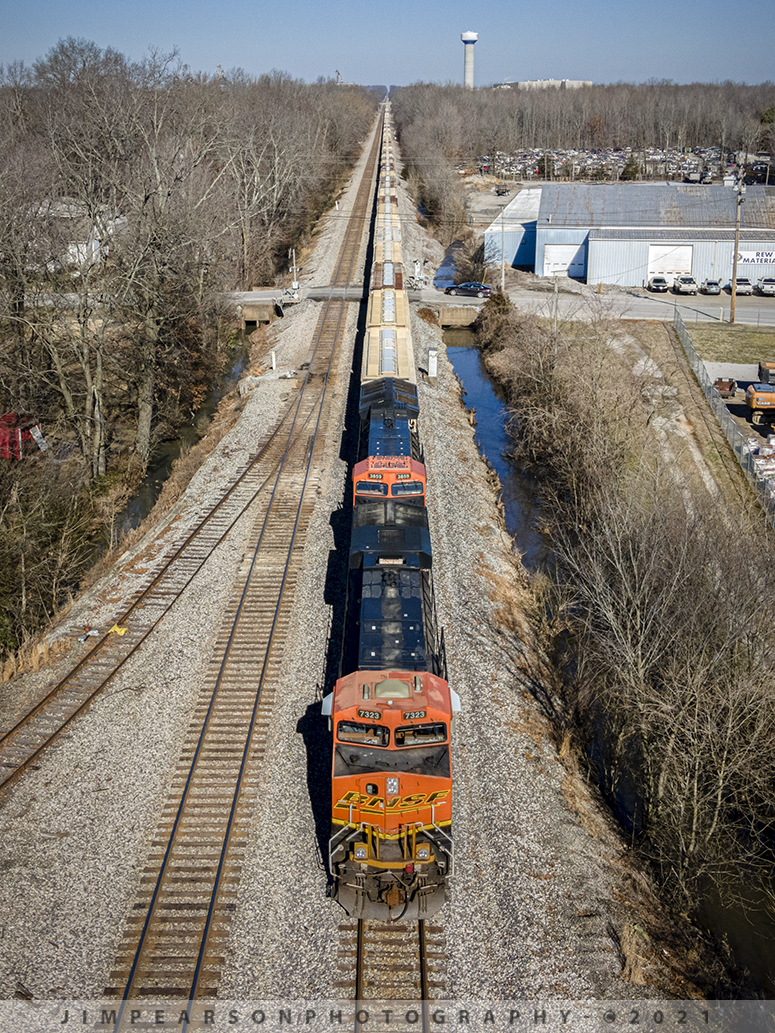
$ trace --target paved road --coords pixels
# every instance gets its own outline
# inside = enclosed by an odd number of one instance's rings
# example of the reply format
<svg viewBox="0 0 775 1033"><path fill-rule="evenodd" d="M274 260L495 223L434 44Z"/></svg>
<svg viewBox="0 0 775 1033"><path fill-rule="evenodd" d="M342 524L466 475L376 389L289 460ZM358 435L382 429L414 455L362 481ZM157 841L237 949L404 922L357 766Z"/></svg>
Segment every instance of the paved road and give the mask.
<svg viewBox="0 0 775 1033"><path fill-rule="evenodd" d="M588 317L600 311L623 319L661 320L672 321L675 306L679 308L687 327L696 322L729 322L730 299L728 295L710 298L702 296L679 297L675 295L652 295L643 290L635 288L597 294L591 289L583 288L581 293L557 293L513 289L508 292L513 303L520 307L551 317L556 302L558 317L563 319ZM738 296L736 300L736 323L775 327L775 298ZM441 304L481 306L482 302L475 298L451 297L432 288L408 293L411 299L434 307ZM257 301L275 300L284 305L293 302L280 287L264 290L232 293L225 295L239 305ZM332 293L330 288L310 286L301 290L300 297L321 300ZM348 293L355 301L360 293L359 288Z"/></svg>
<svg viewBox="0 0 775 1033"><path fill-rule="evenodd" d="M643 290L633 289L600 294L584 289L582 294L558 293L511 289L507 293L514 304L546 316L552 316L556 303L558 317L566 319L574 317L583 318L600 311L625 319L664 320L672 322L674 309L678 307L687 326L697 321L710 322L729 321L730 297L725 295L714 298L667 295L654 296ZM736 299L736 323L775 326L775 299L741 296ZM450 298L433 289L410 293L411 298L430 305L447 304L482 304L476 299Z"/></svg>

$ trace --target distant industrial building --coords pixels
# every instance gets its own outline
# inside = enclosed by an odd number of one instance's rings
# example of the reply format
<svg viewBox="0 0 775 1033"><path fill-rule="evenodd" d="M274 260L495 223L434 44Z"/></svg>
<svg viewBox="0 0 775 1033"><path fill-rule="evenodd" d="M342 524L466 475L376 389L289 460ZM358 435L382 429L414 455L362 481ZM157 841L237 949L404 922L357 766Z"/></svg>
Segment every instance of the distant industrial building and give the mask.
<svg viewBox="0 0 775 1033"><path fill-rule="evenodd" d="M489 263L500 264L502 249L508 264L531 269L540 276L561 275L585 279L590 283L610 283L625 286L644 286L655 273L670 279L680 273L690 273L699 281L714 277L727 286L732 276L737 196L735 189L725 186L670 183L650 184L550 184L520 192L485 232L485 245ZM775 276L775 188L749 185L742 208L737 273L754 281L763 276ZM538 208L533 219L529 213Z"/></svg>
<svg viewBox="0 0 775 1033"><path fill-rule="evenodd" d="M548 89L575 89L593 85L593 81L563 79L559 80L553 79L540 79L542 80L518 81L505 81L501 83L494 84L494 88L518 88L523 90Z"/></svg>

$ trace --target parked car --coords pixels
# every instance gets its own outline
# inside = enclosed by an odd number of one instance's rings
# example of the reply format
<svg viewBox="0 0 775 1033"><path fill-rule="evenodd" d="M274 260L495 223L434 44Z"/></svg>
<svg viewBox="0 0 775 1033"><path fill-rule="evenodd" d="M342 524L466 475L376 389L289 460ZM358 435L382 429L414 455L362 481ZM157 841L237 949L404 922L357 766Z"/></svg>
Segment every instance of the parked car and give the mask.
<svg viewBox="0 0 775 1033"><path fill-rule="evenodd" d="M669 288L668 282L664 276L656 275L650 278L648 282L648 290L654 292L667 292Z"/></svg>
<svg viewBox="0 0 775 1033"><path fill-rule="evenodd" d="M736 294L748 295L752 295L753 291L753 286L749 278L745 277L738 277L736 283ZM731 284L730 289L731 291Z"/></svg>
<svg viewBox="0 0 775 1033"><path fill-rule="evenodd" d="M705 279L700 287L700 291L704 294L709 295L719 295L721 292L721 286L719 281L715 279Z"/></svg>
<svg viewBox="0 0 775 1033"><path fill-rule="evenodd" d="M674 277L673 288L675 293L684 294L690 294L697 295L698 287L696 280L691 275L682 275Z"/></svg>
<svg viewBox="0 0 775 1033"><path fill-rule="evenodd" d="M476 282L466 282L446 288L444 293L450 295L458 295L475 296L481 298L490 296L492 292L490 287L484 284Z"/></svg>
<svg viewBox="0 0 775 1033"><path fill-rule="evenodd" d="M757 281L756 288L758 293L764 296L775 296L775 278L771 277L762 277Z"/></svg>

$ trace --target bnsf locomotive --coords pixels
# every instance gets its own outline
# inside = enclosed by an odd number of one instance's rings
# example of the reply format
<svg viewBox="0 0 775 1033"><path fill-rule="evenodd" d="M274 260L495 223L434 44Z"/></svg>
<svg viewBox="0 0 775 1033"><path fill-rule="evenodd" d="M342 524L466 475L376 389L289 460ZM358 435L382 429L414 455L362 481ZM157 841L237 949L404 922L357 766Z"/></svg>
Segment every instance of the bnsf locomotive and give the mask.
<svg viewBox="0 0 775 1033"><path fill-rule="evenodd" d="M358 460L353 471L353 518L349 562L346 629L340 677L322 705L333 729L333 801L330 859L335 895L347 912L360 918L426 918L443 905L453 867L451 742L453 717L460 700L447 684L443 637L437 627L433 589L431 545L426 505L426 473L418 429L419 410L407 295L403 288L403 270L388 103L384 121L372 277L362 360Z"/></svg>

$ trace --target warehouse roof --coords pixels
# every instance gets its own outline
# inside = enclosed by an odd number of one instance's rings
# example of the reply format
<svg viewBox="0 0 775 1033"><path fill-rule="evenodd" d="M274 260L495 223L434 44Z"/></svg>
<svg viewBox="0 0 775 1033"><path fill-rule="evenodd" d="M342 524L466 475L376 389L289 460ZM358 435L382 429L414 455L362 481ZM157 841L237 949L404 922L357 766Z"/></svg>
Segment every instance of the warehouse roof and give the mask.
<svg viewBox="0 0 775 1033"><path fill-rule="evenodd" d="M502 212L487 228L485 232L501 232L502 221L506 230L532 222L536 221L538 217L543 186L522 189L505 207Z"/></svg>
<svg viewBox="0 0 775 1033"><path fill-rule="evenodd" d="M613 184L570 183L545 185L542 190L538 226L585 227L626 227L631 231L640 227L678 228L691 229L694 237L696 229L726 229L734 226L737 195L734 188L725 186L670 183L646 184L619 183ZM775 190L756 185L747 188L741 214L741 227L775 230Z"/></svg>
<svg viewBox="0 0 775 1033"><path fill-rule="evenodd" d="M734 227L726 228L684 230L680 227L676 228L654 227L646 229L626 227L622 228L599 228L590 230L588 236L589 240L647 240L651 241L664 240L690 239L694 241L711 240L734 240L735 234ZM747 242L764 242L769 243L775 241L775 228L771 229L741 229L739 238L741 244Z"/></svg>

